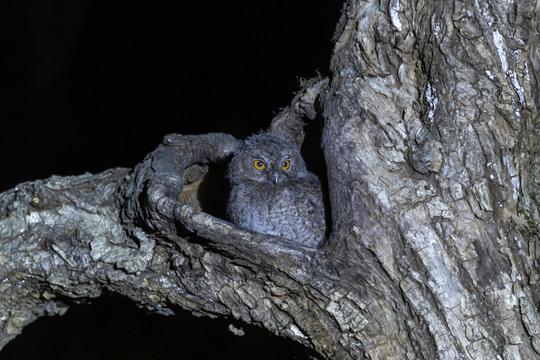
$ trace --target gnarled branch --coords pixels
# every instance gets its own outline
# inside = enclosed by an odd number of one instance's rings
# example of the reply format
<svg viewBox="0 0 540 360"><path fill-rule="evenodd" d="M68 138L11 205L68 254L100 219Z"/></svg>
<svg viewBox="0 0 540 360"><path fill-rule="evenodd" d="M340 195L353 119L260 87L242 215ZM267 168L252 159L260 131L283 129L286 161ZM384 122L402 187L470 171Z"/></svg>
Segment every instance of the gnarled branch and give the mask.
<svg viewBox="0 0 540 360"><path fill-rule="evenodd" d="M336 322L321 320L329 317L326 307L331 300L322 288L332 289L337 276L324 251L302 247L285 239L248 231L202 211L198 198L200 186L213 163L227 161L238 141L229 135L216 133L203 135L167 135L161 145L132 170L114 169L101 174L51 179L22 184L0 197L1 244L0 261L8 266L0 267L0 296L4 301L0 302L0 335L2 345L18 334L25 325L42 315L64 312L68 307L58 299L98 297L104 290L120 293L153 310L166 314L171 313L170 306L178 306L206 316L230 316L246 322L260 324L277 334L289 337L327 354L336 352L338 327ZM299 121L300 113L296 110L293 117L281 116L282 124Z"/></svg>

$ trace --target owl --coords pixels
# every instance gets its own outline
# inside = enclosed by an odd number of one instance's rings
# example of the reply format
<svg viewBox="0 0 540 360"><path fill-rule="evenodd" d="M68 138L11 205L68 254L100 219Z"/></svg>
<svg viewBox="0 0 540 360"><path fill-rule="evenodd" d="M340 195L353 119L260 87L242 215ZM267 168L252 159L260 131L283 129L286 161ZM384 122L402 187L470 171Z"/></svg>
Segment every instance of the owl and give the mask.
<svg viewBox="0 0 540 360"><path fill-rule="evenodd" d="M229 165L228 175L231 185L231 191L227 211L234 224L261 233L283 237L310 247L318 247L325 236L325 216L321 186L317 177L308 171L299 149L291 138L271 132L262 132L249 137L237 148Z"/></svg>

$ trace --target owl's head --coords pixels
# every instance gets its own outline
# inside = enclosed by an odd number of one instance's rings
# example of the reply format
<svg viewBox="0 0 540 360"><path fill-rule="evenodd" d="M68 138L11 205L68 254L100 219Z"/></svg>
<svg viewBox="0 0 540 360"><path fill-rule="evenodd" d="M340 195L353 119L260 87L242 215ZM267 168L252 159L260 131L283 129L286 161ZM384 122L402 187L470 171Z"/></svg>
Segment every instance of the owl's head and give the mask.
<svg viewBox="0 0 540 360"><path fill-rule="evenodd" d="M306 167L299 150L292 138L279 134L268 132L261 132L261 133L250 136L237 148L230 163L228 176L232 184L239 184L251 181L256 182L270 184L281 184L291 179L305 176L307 172Z"/></svg>

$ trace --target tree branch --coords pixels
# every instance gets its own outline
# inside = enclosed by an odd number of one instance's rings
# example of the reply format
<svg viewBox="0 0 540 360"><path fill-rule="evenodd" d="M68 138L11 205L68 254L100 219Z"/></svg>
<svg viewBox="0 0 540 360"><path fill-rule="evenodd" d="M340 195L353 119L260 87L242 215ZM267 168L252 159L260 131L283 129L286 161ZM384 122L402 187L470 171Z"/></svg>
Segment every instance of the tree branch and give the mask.
<svg viewBox="0 0 540 360"><path fill-rule="evenodd" d="M238 143L232 136L224 134L187 135L167 135L160 146L131 171L124 169L113 169L100 174L48 179L22 184L16 188L0 195L0 280L0 313L5 314L0 320L0 347L19 333L25 325L42 315L63 313L67 309L66 300L96 297L106 290L125 295L152 310L165 314L171 314L170 306L176 306L209 316L230 316L249 323L261 324L274 333L292 338L325 354L333 354L339 346L337 324L325 309L331 299L325 293L333 288L338 276L324 249L317 250L299 246L289 240L248 231L202 211L198 201L199 187L212 164L226 161ZM281 118L281 124L298 123L300 116L298 110L294 116Z"/></svg>

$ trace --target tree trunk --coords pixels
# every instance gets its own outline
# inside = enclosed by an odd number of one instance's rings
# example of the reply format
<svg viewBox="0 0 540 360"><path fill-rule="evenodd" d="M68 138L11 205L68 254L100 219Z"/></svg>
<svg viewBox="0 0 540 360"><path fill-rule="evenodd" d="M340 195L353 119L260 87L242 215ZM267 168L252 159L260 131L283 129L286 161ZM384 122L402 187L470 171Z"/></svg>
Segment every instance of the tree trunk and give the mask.
<svg viewBox="0 0 540 360"><path fill-rule="evenodd" d="M323 149L326 162L331 215L331 235L320 249L302 248L283 239L247 231L202 211L210 208L204 195L210 183L208 170L228 159L237 141L224 133L195 136L168 135L160 146L133 170L113 169L103 173L25 183L0 195L0 347L17 335L25 325L42 315L65 312L58 297L83 298L99 296L104 289L122 294L155 311L170 313L173 305L207 316L228 316L263 327L315 349L322 357L341 359L540 359L539 277L538 272L540 202L540 143L538 110L540 56L535 2L415 2L348 0L336 31L330 78L312 84L275 118L269 128L293 135L300 142L304 139L303 120L323 114Z"/></svg>

